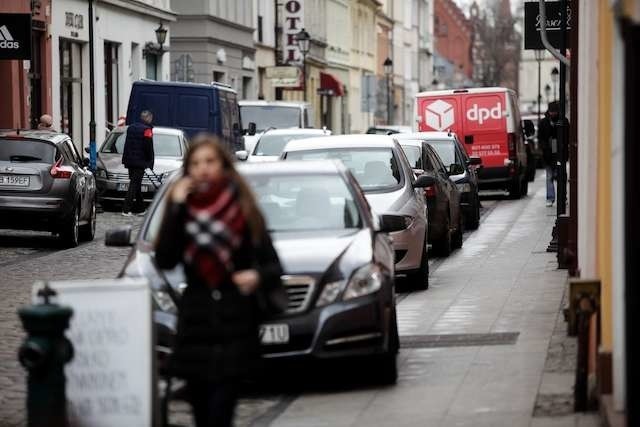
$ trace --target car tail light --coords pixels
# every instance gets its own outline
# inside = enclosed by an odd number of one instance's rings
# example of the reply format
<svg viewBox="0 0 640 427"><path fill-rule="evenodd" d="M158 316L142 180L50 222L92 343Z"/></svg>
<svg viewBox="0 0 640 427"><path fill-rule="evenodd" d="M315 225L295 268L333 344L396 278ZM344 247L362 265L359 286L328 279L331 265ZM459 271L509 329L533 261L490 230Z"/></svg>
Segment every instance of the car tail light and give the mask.
<svg viewBox="0 0 640 427"><path fill-rule="evenodd" d="M508 150L509 158L513 160L517 159L516 158L516 134L514 133L508 133Z"/></svg>
<svg viewBox="0 0 640 427"><path fill-rule="evenodd" d="M424 193L426 197L435 197L437 193L436 187L434 186L429 186L424 189Z"/></svg>
<svg viewBox="0 0 640 427"><path fill-rule="evenodd" d="M71 178L73 171L68 167L62 165L62 157L51 167L50 172L51 176L55 179L67 179Z"/></svg>

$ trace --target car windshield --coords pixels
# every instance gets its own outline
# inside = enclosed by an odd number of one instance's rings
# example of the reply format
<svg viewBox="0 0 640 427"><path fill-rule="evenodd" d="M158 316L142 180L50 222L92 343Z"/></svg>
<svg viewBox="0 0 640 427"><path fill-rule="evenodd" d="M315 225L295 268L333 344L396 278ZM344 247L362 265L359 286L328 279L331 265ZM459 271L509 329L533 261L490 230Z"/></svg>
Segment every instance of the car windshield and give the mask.
<svg viewBox="0 0 640 427"><path fill-rule="evenodd" d="M322 230L345 229L360 227L360 216L352 194L341 176L337 175L310 175L304 174L276 175L250 174L246 177L255 193L261 210L264 216L269 230L277 232L282 231Z"/></svg>
<svg viewBox="0 0 640 427"><path fill-rule="evenodd" d="M179 136L175 135L167 134L154 133L153 137L154 155L158 157L182 157L183 154ZM107 138L100 150L103 153L118 154L122 154L124 147L126 136L126 132L112 132Z"/></svg>
<svg viewBox="0 0 640 427"><path fill-rule="evenodd" d="M267 105L263 106L240 106L242 124L246 125L251 122L256 123L256 131L262 132L269 128L296 128L300 127L301 119L301 109L297 107L288 107L280 106Z"/></svg>
<svg viewBox="0 0 640 427"><path fill-rule="evenodd" d="M326 149L288 152L286 156L286 160L317 160L334 159L341 160L347 168L349 168L364 191L380 191L391 190L397 187L401 182L401 173L397 157L390 148L346 148L342 149Z"/></svg>
<svg viewBox="0 0 640 427"><path fill-rule="evenodd" d="M20 140L0 139L0 161L17 162L32 162L53 163L55 152L55 147L47 142L31 140Z"/></svg>
<svg viewBox="0 0 640 427"><path fill-rule="evenodd" d="M456 159L456 152L454 142L450 140L429 140L428 142L441 159L443 164L448 168L451 164L458 163Z"/></svg>
<svg viewBox="0 0 640 427"><path fill-rule="evenodd" d="M402 148L412 168L417 169L424 169L423 167L422 160L421 151L420 147L412 145L402 145Z"/></svg>
<svg viewBox="0 0 640 427"><path fill-rule="evenodd" d="M266 133L261 136L254 150L253 155L258 156L280 156L284 148L289 141L294 140L307 138L321 136L317 134L303 134L299 133L293 134L272 134Z"/></svg>

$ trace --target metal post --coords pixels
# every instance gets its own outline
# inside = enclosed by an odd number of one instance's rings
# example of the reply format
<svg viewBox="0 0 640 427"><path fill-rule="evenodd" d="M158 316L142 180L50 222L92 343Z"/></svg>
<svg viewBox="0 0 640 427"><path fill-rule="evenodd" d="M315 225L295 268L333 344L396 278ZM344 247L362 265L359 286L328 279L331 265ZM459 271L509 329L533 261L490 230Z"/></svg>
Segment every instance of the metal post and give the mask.
<svg viewBox="0 0 640 427"><path fill-rule="evenodd" d="M559 85L560 85L559 114L559 120L557 125L558 155L557 187L558 191L557 206L557 217L564 215L566 211L567 187L566 164L566 157L565 153L567 145L567 129L565 129L566 105L566 82L567 66L562 62L560 62ZM561 0L561 28L560 51L561 55L566 56L566 40L567 30L566 26L567 12L567 0Z"/></svg>
<svg viewBox="0 0 640 427"><path fill-rule="evenodd" d="M94 83L94 23L93 0L89 0L89 8L88 12L89 24L88 28L89 30L89 76L90 114L89 131L90 129L90 169L95 172L96 168L97 157L96 140L95 104Z"/></svg>
<svg viewBox="0 0 640 427"><path fill-rule="evenodd" d="M387 125L390 125L392 120L391 107L391 83L390 74L387 74L386 78L387 84Z"/></svg>
<svg viewBox="0 0 640 427"><path fill-rule="evenodd" d="M541 60L542 52L538 58L537 57L538 67L538 84L537 105L537 113L538 125L539 125L541 118L541 102L542 98L541 91Z"/></svg>
<svg viewBox="0 0 640 427"><path fill-rule="evenodd" d="M303 74L303 99L306 103L307 99L307 85L306 81L307 79L306 58L306 53L303 52L303 64L302 68Z"/></svg>

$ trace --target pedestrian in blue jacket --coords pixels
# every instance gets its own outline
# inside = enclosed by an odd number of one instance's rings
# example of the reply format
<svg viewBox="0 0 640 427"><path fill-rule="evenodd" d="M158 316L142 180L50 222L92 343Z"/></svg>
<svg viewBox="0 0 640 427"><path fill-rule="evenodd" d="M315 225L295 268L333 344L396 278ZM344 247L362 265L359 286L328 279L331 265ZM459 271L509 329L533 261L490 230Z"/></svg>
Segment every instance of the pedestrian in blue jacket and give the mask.
<svg viewBox="0 0 640 427"><path fill-rule="evenodd" d="M144 215L145 212L143 196L141 190L141 186L144 173L146 168L153 169L154 163L152 112L145 110L140 114L141 122L133 123L128 127L123 151L122 163L128 170L130 181L123 208L123 216L133 216L132 207L135 198L134 212L139 215Z"/></svg>

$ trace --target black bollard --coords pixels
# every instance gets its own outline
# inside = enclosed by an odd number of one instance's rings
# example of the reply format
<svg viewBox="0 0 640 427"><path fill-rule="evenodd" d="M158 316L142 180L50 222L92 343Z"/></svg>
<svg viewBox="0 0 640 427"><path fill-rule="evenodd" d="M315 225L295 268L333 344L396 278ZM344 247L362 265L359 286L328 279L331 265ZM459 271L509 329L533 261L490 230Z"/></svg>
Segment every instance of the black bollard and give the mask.
<svg viewBox="0 0 640 427"><path fill-rule="evenodd" d="M38 291L38 296L42 298L42 303L22 308L18 312L24 328L28 335L19 350L18 356L20 363L28 370L27 395L27 427L65 427L69 426L66 400L64 367L73 357L73 348L71 342L65 337L64 332L69 326L69 322L73 312L71 308L52 303L50 299L56 292L46 285Z"/></svg>

